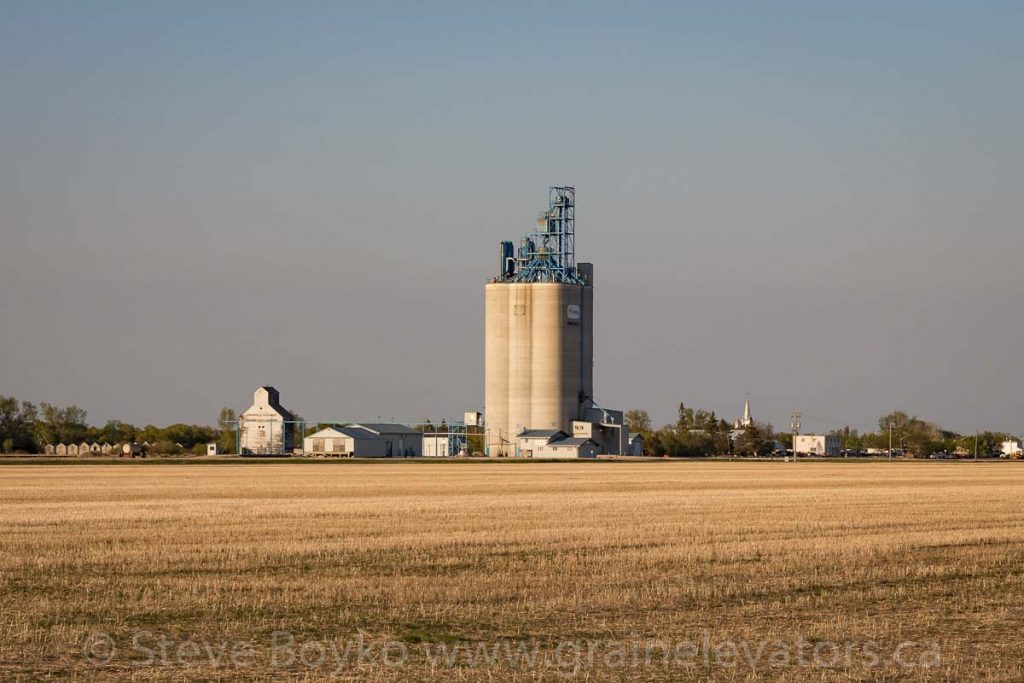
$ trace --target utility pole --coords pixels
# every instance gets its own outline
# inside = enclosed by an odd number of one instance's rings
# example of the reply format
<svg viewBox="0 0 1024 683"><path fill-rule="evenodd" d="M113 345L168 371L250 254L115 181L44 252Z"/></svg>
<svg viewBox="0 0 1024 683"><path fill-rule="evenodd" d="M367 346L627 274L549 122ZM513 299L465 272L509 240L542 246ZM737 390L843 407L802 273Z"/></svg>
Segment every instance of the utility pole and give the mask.
<svg viewBox="0 0 1024 683"><path fill-rule="evenodd" d="M791 416L792 442L793 461L796 462L797 457L796 442L796 438L799 432L801 413L799 412L793 412Z"/></svg>
<svg viewBox="0 0 1024 683"><path fill-rule="evenodd" d="M893 450L892 449L892 437L893 423L890 419L889 425L888 423L889 429L889 442L888 457L889 461L892 461Z"/></svg>
<svg viewBox="0 0 1024 683"><path fill-rule="evenodd" d="M975 442L974 456L974 460L977 461L978 459L978 450L979 434L979 430L976 429Z"/></svg>

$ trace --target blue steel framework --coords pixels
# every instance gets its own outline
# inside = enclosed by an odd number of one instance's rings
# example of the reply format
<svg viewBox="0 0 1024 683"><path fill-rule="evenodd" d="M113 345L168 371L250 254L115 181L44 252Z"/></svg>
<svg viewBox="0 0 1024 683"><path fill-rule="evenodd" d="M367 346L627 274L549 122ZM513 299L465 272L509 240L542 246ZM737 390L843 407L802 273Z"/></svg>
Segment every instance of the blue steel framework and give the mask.
<svg viewBox="0 0 1024 683"><path fill-rule="evenodd" d="M500 271L496 281L521 283L548 282L581 285L587 284L577 271L575 260L575 186L549 186L549 208L538 217L538 231L528 233L522 238L517 252L513 255L514 250L511 242L502 242ZM514 444L515 456L520 457L520 448L511 434L503 438L499 433L499 439L509 445ZM581 335L581 365L580 370L582 387L582 353L583 339ZM485 443L485 450L489 455L490 445ZM581 397L581 403L592 397Z"/></svg>
<svg viewBox="0 0 1024 683"><path fill-rule="evenodd" d="M514 272L510 272L506 264L502 264L501 280L512 282L549 282L575 284L583 284L575 266L575 188L571 186L554 186L549 188L549 208L539 216L537 231L527 233L521 240L515 262Z"/></svg>
<svg viewBox="0 0 1024 683"><path fill-rule="evenodd" d="M448 451L447 456L452 457L468 451L468 436L467 425L463 422L442 422L436 430L423 432L423 438L447 438ZM441 427L447 427L446 431L442 431Z"/></svg>

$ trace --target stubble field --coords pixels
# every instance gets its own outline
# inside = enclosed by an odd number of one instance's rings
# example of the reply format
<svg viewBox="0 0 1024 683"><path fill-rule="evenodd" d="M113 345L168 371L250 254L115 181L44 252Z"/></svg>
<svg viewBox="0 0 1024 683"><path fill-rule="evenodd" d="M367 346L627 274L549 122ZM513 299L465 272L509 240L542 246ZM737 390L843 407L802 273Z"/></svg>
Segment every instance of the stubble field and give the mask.
<svg viewBox="0 0 1024 683"><path fill-rule="evenodd" d="M0 467L0 678L7 680L317 680L337 677L364 680L783 680L787 681L1024 680L1024 510L1024 467L1011 463L588 463L394 463Z"/></svg>

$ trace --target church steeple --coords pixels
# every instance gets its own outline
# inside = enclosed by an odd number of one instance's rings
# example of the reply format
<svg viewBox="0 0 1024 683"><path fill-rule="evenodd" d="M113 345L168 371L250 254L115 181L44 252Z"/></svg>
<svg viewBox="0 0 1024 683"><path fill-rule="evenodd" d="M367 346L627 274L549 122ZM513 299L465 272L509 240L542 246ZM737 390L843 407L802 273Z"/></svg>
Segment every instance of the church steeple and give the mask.
<svg viewBox="0 0 1024 683"><path fill-rule="evenodd" d="M753 420L751 414L749 402L749 397L745 400L743 416L740 423L742 427L746 428L753 425Z"/></svg>

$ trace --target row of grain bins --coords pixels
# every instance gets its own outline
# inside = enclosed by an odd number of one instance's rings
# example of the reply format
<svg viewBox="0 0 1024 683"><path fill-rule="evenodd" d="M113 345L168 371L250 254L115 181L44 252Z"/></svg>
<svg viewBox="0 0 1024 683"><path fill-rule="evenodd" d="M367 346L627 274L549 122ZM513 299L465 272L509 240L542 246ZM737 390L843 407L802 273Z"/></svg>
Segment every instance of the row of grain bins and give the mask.
<svg viewBox="0 0 1024 683"><path fill-rule="evenodd" d="M43 451L47 455L77 455L81 456L90 455L113 455L130 456L143 455L150 446L148 442L140 444L136 443L93 443L83 442L79 444L46 444Z"/></svg>

